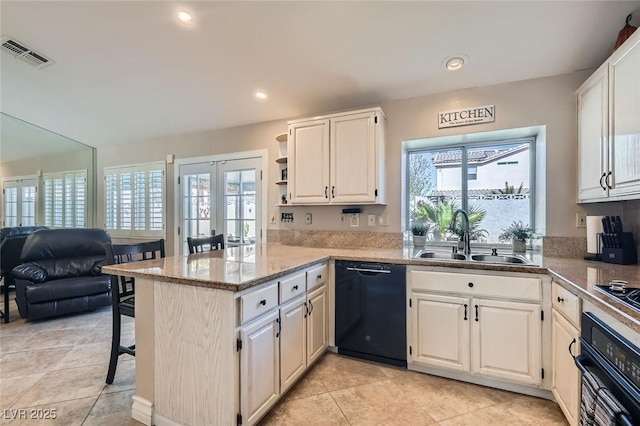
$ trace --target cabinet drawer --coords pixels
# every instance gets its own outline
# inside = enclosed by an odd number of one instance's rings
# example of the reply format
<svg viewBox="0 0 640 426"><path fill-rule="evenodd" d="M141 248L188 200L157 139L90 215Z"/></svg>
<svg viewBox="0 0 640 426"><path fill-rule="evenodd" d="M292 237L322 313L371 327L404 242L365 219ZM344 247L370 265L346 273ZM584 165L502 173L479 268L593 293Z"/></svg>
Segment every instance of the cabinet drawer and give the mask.
<svg viewBox="0 0 640 426"><path fill-rule="evenodd" d="M552 301L553 307L564 315L574 326L579 327L580 313L580 298L558 284L554 282L552 288Z"/></svg>
<svg viewBox="0 0 640 426"><path fill-rule="evenodd" d="M240 297L241 323L244 323L250 320L268 312L278 306L278 283L276 282L265 287Z"/></svg>
<svg viewBox="0 0 640 426"><path fill-rule="evenodd" d="M328 278L328 268L326 263L314 267L308 270L306 276L307 290L310 290L326 282Z"/></svg>
<svg viewBox="0 0 640 426"><path fill-rule="evenodd" d="M280 287L280 303L283 303L305 293L306 291L306 275L303 271L301 273L284 277L283 279L279 281Z"/></svg>
<svg viewBox="0 0 640 426"><path fill-rule="evenodd" d="M541 280L537 278L530 278L490 275L478 275L463 273L457 273L411 270L409 278L412 291L420 290L461 294L473 296L488 296L501 298L537 301L541 300Z"/></svg>

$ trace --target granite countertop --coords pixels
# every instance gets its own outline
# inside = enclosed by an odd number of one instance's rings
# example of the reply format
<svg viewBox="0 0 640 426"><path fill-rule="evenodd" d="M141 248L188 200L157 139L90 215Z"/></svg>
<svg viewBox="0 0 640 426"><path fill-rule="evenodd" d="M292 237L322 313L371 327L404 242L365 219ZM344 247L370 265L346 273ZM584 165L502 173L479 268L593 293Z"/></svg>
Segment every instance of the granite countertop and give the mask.
<svg viewBox="0 0 640 426"><path fill-rule="evenodd" d="M163 281L235 291L240 291L329 259L374 261L412 265L423 265L483 270L549 274L561 285L580 297L590 301L620 320L635 331L640 333L640 314L596 289L595 285L618 279L629 281L629 287L640 287L640 267L636 265L616 265L579 259L544 257L533 252L526 255L535 265L509 265L412 258L419 249L411 247L400 249L342 249L289 246L276 243L267 243L261 245L238 247L186 256L175 256L159 259L103 267L103 272L150 279L162 278Z"/></svg>

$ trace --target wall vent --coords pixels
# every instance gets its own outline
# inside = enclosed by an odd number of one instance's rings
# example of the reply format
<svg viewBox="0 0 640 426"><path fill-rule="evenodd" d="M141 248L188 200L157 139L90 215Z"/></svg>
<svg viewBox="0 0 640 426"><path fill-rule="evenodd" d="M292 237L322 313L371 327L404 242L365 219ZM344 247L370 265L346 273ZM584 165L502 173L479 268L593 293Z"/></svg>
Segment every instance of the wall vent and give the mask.
<svg viewBox="0 0 640 426"><path fill-rule="evenodd" d="M6 52L18 59L32 66L37 69L41 69L55 63L54 61L40 53L34 51L23 43L22 43L11 37L7 36L3 36L0 40L2 51Z"/></svg>

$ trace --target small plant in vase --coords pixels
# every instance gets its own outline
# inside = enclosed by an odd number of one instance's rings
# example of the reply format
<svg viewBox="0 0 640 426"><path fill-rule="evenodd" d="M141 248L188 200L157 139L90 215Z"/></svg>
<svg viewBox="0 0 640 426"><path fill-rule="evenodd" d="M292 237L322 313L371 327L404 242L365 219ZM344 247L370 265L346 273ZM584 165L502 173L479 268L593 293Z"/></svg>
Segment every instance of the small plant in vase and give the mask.
<svg viewBox="0 0 640 426"><path fill-rule="evenodd" d="M535 230L521 221L514 221L508 228L504 229L502 233L498 237L500 241L507 242L512 241L514 252L526 252L526 242L535 236Z"/></svg>
<svg viewBox="0 0 640 426"><path fill-rule="evenodd" d="M286 203L287 205L287 199L286 195L282 195L281 198L281 204L285 205Z"/></svg>
<svg viewBox="0 0 640 426"><path fill-rule="evenodd" d="M411 226L411 230L413 237L413 246L423 246L426 244L427 234L429 231L429 227L424 224L415 224Z"/></svg>

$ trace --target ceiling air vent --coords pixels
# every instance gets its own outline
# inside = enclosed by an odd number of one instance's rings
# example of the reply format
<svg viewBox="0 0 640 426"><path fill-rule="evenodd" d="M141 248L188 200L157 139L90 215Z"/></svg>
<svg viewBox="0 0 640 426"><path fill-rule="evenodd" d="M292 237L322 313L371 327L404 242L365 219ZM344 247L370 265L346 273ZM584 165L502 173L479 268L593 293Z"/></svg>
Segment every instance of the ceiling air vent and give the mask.
<svg viewBox="0 0 640 426"><path fill-rule="evenodd" d="M4 36L0 40L3 51L8 53L20 60L38 69L41 69L54 63L52 60L28 47L24 44L8 36Z"/></svg>

